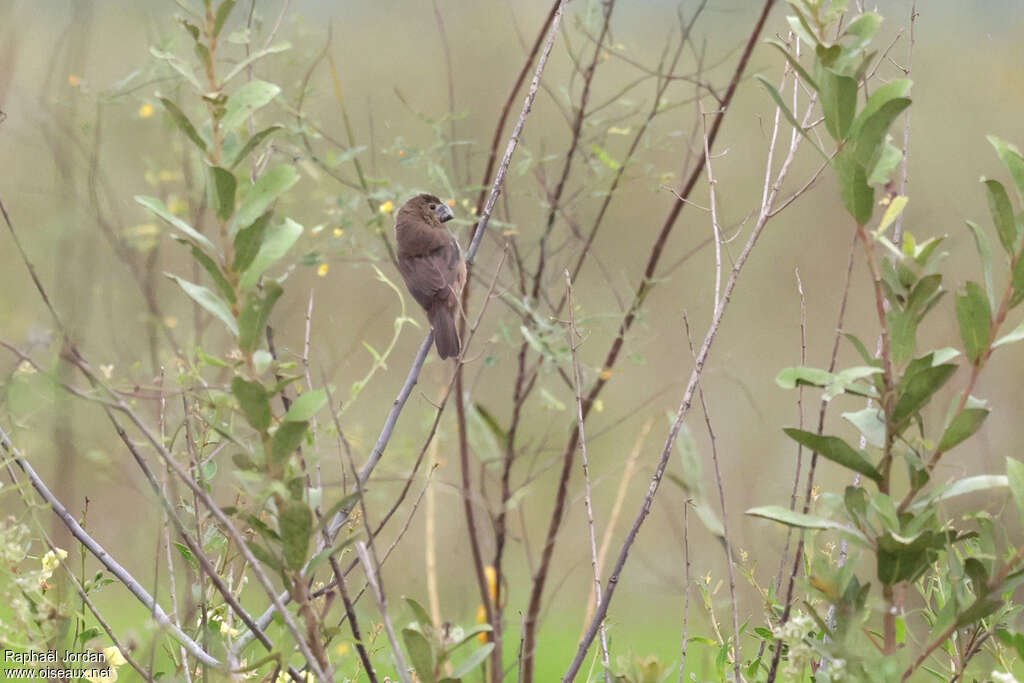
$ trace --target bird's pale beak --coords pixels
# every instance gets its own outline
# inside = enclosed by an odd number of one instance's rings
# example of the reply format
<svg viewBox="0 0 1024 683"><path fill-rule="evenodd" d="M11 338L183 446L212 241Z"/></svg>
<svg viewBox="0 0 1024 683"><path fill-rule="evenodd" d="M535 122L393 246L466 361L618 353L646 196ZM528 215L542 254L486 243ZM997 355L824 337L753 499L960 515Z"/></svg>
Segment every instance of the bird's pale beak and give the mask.
<svg viewBox="0 0 1024 683"><path fill-rule="evenodd" d="M446 204L441 203L436 210L436 214L439 222L443 223L454 218L454 213L451 207Z"/></svg>

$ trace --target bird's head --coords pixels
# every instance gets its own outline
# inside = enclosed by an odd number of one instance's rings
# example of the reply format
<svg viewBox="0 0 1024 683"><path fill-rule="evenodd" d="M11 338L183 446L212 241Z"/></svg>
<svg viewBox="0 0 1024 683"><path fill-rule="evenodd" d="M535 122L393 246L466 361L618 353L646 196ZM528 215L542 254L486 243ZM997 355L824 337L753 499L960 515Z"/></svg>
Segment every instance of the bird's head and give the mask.
<svg viewBox="0 0 1024 683"><path fill-rule="evenodd" d="M407 215L419 219L429 225L435 225L439 227L443 223L454 218L454 213L449 206L434 195L428 194L420 194L407 201L399 211L399 215Z"/></svg>

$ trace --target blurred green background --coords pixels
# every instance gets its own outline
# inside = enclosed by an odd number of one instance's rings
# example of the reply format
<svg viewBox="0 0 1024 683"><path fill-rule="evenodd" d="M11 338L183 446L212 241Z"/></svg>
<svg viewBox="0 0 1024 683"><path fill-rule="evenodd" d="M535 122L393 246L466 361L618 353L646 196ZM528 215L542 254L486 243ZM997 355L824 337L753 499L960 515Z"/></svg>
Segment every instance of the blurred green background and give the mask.
<svg viewBox="0 0 1024 683"><path fill-rule="evenodd" d="M196 338L193 307L161 272L191 273L186 254L131 197L157 193L186 202L182 143L155 97L179 93L175 81L145 73L111 98L115 83L152 63L149 46L185 45L173 2L7 1L0 6L0 195L56 305L87 357L123 389L153 386L162 365L172 387L178 364L151 321L138 285L102 230L130 252L179 341L189 349ZM333 2L291 1L277 35L293 48L256 64L256 74L283 85L283 98L266 117L289 122L303 77L333 29L332 51L363 165L399 200L420 188L454 199L463 246L476 192L499 111L549 6L546 2L436 0L450 48L454 106L450 107L445 53L433 4L408 0ZM797 421L796 397L773 383L779 368L800 363L798 269L806 299L808 365L827 365L853 232L826 172L814 190L770 223L741 279L712 352L703 382L722 460L732 534L762 586L775 574L785 531L741 513L751 505L788 502L796 454L780 429ZM1019 40L1024 24L1020 2L933 2L918 3L906 229L918 237L949 234L948 286L978 275L966 219L987 220L979 176L1001 172L985 133L1023 145L1024 80ZM373 363L362 342L386 347L400 308L392 290L375 278L371 263L398 281L358 195L311 165L293 138L282 138L277 152L297 156L304 179L279 206L307 228L273 321L281 355L301 355L306 303L315 291L310 361L344 395ZM624 463L645 422L654 419L612 546L614 550L637 509L691 367L682 316L685 311L699 341L710 318L714 259L709 249L668 270L712 232L707 214L688 206L662 260L662 274L588 429L598 524L606 523ZM0 354L0 420L74 513L87 511L88 527L137 577L152 584L159 508L99 409L58 394L8 353ZM587 381L593 381L673 198L660 184L678 185L695 108L688 104L657 118L615 200L575 291L589 336L580 351ZM683 606L682 491L666 481L626 570L610 615L614 649L677 659ZM585 51L595 3L572 2L497 213L497 230L515 233L525 259L532 264L546 213L544 183L553 187L570 135L563 111L571 66L565 47ZM531 540L527 550L517 529L509 554L508 634L514 637L528 593L528 555L536 556L549 515L559 456L574 418L572 394L552 369L538 379L551 400L533 402L527 412L520 482L530 467L537 476L520 505ZM773 108L752 74L780 78L779 53L758 47L718 140L714 164L722 223L732 232L757 209ZM548 587L537 679L551 680L565 669L580 628L590 569L578 471ZM479 601L465 540L453 415L447 410L440 432L437 541L444 618L470 625ZM943 461L946 474L997 470L1019 431L1024 347L1001 348L1000 372L984 373L978 393L997 406L976 444ZM470 397L507 423L519 336L511 308L494 301L474 342L467 374ZM52 368L56 357L52 325L5 230L0 239L0 336ZM372 502L383 510L401 484L424 439L450 368L431 356L372 485ZM629 138L606 129L635 127L635 112L651 106L653 81L618 95L642 73L611 55L599 65L591 102L611 102L587 130L613 159L623 156ZM345 414L345 427L360 460L366 457L423 335L408 325L388 362ZM724 85L761 3L712 1L694 31L696 46L706 48L709 79ZM674 2L618 2L611 27L616 50L636 62L654 66L676 21ZM391 592L425 599L422 508L384 573ZM591 155L570 180L572 217L588 229L611 173ZM324 62L313 73L304 109L331 137L345 138L329 67ZM690 538L694 576L711 575L711 588L726 576L721 549L691 515ZM144 610L115 585L100 593L99 604L126 633L145 643ZM867 272L857 264L845 328L868 340L875 334ZM565 289L561 269L579 247L563 221L554 232L560 251L544 287L556 301ZM887 47L908 24L910 1L878 2L886 23L878 45ZM923 329L921 344L958 344L950 296L938 321ZM696 408L688 419L711 487L710 443ZM812 151L803 148L786 188L797 189L818 166ZM454 151L437 149L434 125L456 111ZM763 625L759 596L744 582L739 615ZM499 239L484 240L477 273L490 274L501 254ZM200 315L203 348L223 349L221 329ZM843 487L846 476L826 463L819 468L821 489ZM260 1L255 12L266 28L275 22L282 3ZM784 4L776 3L763 37L785 32ZM830 413L829 427L843 431L839 411L861 407L842 398ZM719 620L728 621L728 591L723 585L714 596ZM694 86L680 81L667 91L672 102L690 98ZM900 66L908 60L905 34L889 53ZM697 598L691 607L696 633L708 633ZM1005 500L978 498L963 503L999 511ZM332 443L323 443L325 473L336 467ZM429 161L444 168L454 193L429 171ZM746 237L749 220L727 250L735 257ZM16 498L5 495L0 510L21 515ZM843 346L839 364L854 362L853 350ZM887 61L878 72L885 78L900 72ZM695 644L690 653L697 659L714 654ZM140 409L153 417L155 402L139 400ZM694 200L706 205L707 187L701 184ZM513 285L507 266L499 290ZM228 490L230 460L220 466ZM476 455L487 456L478 431ZM692 52L680 70L693 70Z"/></svg>

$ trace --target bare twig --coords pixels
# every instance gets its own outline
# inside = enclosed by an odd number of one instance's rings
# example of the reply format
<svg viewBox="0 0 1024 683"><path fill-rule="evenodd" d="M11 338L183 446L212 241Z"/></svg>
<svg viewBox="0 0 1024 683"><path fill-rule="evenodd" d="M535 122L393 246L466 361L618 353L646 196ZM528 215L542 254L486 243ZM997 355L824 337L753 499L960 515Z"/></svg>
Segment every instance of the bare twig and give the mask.
<svg viewBox="0 0 1024 683"><path fill-rule="evenodd" d="M0 444L16 464L28 477L33 487L43 500L47 502L72 535L115 577L141 602L145 605L159 625L164 628L196 659L205 665L217 668L221 667L222 663L207 653L193 640L174 624L163 609L155 601L145 588L96 541L91 537L59 500L52 493L31 465L11 442L4 430L0 426Z"/></svg>
<svg viewBox="0 0 1024 683"><path fill-rule="evenodd" d="M591 484L584 426L582 387L582 377L576 352L577 346L582 341L576 325L570 273L567 269L565 273L569 311L569 320L568 341L572 362L577 412L577 424L580 434L579 442L584 479L584 498L593 573L593 586L596 608L600 609L602 601L600 567L598 559L591 489ZM611 681L609 650L605 625L602 622L600 635L602 654L602 663L604 667L604 679L607 683Z"/></svg>
<svg viewBox="0 0 1024 683"><path fill-rule="evenodd" d="M710 441L712 457L721 508L724 546L728 566L730 601L732 605L733 629L733 656L734 680L738 683L743 680L740 670L741 656L739 634L739 626L738 603L735 584L735 563L733 553L733 544L729 533L728 518L723 478L721 472L717 449L717 441L712 424L708 407L701 382L698 386L698 393ZM694 351L688 318L684 312L683 317L688 344L692 355Z"/></svg>

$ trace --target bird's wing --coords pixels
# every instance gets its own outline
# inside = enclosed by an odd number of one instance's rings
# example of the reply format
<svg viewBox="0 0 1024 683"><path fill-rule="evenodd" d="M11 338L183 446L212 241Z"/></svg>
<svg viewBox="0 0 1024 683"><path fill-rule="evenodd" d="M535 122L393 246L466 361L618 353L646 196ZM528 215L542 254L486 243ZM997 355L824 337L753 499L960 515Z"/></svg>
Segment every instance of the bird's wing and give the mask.
<svg viewBox="0 0 1024 683"><path fill-rule="evenodd" d="M411 293L420 305L428 309L437 301L448 301L452 293L453 286L457 286L461 262L460 248L454 238L450 236L445 244L422 256L399 256L399 269Z"/></svg>

